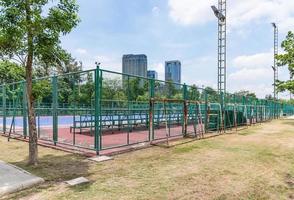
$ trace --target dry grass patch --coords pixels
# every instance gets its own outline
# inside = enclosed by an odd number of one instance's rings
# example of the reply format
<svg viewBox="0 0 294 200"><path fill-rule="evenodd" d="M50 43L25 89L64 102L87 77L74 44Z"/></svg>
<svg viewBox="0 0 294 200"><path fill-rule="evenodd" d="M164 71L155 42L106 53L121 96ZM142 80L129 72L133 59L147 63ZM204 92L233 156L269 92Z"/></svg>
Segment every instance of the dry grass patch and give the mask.
<svg viewBox="0 0 294 200"><path fill-rule="evenodd" d="M190 199L291 199L294 195L293 187L294 167L294 122L287 120L281 120L252 127L238 133L230 134L203 140L188 142L178 140L172 148L155 147L125 154L116 156L114 160L100 164L96 164L89 161L85 161L83 157L44 148L40 148L40 166L31 168L25 166L27 144L14 141L8 144L0 137L0 150L11 153L0 154L0 159L13 163L45 178L50 184L41 185L35 189L27 190L8 197L14 199L60 199ZM66 187L61 181L77 176L84 176L92 180L90 184L73 187ZM16 155L13 159L10 155Z"/></svg>

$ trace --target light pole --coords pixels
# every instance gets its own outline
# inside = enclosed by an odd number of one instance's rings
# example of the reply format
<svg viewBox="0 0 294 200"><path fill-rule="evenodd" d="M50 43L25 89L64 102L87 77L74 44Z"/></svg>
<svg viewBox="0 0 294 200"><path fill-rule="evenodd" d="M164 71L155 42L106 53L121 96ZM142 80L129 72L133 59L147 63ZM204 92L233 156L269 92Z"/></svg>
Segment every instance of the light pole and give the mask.
<svg viewBox="0 0 294 200"><path fill-rule="evenodd" d="M215 7L217 6L211 6L212 9L214 13L218 20L218 90L219 94L221 94L225 95L226 91L226 0L218 0L218 8Z"/></svg>
<svg viewBox="0 0 294 200"><path fill-rule="evenodd" d="M278 94L277 90L276 85L278 78L278 69L276 57L278 54L278 28L276 24L277 23L272 23L272 25L274 29L274 65L272 66L274 73L274 98L275 100L278 99Z"/></svg>
<svg viewBox="0 0 294 200"><path fill-rule="evenodd" d="M218 92L220 96L220 101L222 113L222 118L223 120L221 124L223 130L225 131L226 127L225 108L226 88L226 0L218 0L218 8L215 7L217 6L211 6L215 16L217 17L218 21Z"/></svg>
<svg viewBox="0 0 294 200"><path fill-rule="evenodd" d="M274 73L274 100L277 101L278 97L278 94L276 86L278 79L278 69L276 57L278 54L278 28L276 24L277 23L272 23L272 25L274 29L274 65L272 66ZM276 101L275 103L275 118L278 118L278 114L277 103Z"/></svg>

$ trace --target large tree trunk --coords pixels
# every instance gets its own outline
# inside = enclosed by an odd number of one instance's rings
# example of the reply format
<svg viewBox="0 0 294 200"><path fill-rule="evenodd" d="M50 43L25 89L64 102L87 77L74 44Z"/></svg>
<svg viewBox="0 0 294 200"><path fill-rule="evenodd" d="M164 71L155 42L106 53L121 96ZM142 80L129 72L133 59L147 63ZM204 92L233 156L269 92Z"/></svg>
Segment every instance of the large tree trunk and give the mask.
<svg viewBox="0 0 294 200"><path fill-rule="evenodd" d="M32 91L32 75L33 55L34 51L33 40L32 25L31 16L30 1L28 0L26 2L26 11L27 31L28 53L27 57L26 68L26 72L27 94L28 105L29 129L29 160L28 164L32 165L36 165L38 162L38 140L36 128L35 114L34 105L34 101Z"/></svg>

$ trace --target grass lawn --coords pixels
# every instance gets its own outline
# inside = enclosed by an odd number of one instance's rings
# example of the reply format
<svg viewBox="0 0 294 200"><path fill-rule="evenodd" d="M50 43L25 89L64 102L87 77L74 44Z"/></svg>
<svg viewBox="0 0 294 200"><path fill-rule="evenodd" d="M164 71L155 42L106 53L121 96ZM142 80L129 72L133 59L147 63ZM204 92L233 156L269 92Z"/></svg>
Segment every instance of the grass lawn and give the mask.
<svg viewBox="0 0 294 200"><path fill-rule="evenodd" d="M13 140L8 143L6 138L0 137L0 160L14 164L44 178L47 182L34 188L4 197L8 199L80 199L124 199L128 200L133 199L275 199L294 199L294 120L280 120L255 126L237 133L229 134L198 141L179 144L184 142L179 140L172 148L155 147L116 156L114 160L99 164L88 161L84 157L40 147L40 164L36 167L26 167L28 147L26 143ZM90 184L74 187L67 187L62 181L84 176L91 180Z"/></svg>

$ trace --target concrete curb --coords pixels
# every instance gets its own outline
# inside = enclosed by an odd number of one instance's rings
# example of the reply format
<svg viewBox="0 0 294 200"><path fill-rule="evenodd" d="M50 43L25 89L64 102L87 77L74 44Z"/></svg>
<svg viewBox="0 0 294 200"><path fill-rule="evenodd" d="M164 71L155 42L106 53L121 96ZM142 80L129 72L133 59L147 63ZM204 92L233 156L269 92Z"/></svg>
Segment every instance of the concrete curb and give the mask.
<svg viewBox="0 0 294 200"><path fill-rule="evenodd" d="M44 182L44 179L41 178L33 175L30 173L20 168L10 164L8 164L2 161L0 161L0 164L6 167L4 170L4 173L6 169L13 170L17 173L21 174L22 173L26 178L26 180L18 181L20 182L8 183L2 184L0 187L0 197L5 195L19 191L25 189L29 188L33 186Z"/></svg>

